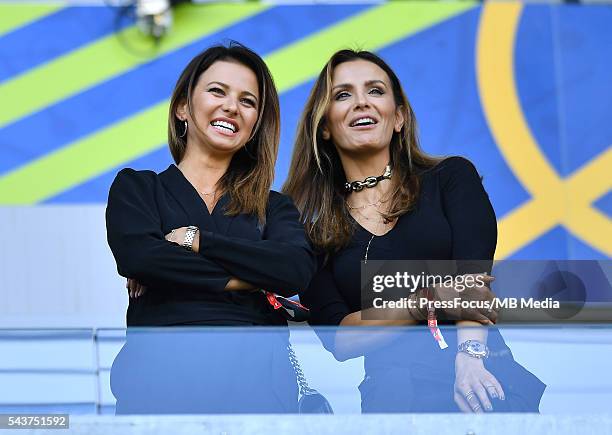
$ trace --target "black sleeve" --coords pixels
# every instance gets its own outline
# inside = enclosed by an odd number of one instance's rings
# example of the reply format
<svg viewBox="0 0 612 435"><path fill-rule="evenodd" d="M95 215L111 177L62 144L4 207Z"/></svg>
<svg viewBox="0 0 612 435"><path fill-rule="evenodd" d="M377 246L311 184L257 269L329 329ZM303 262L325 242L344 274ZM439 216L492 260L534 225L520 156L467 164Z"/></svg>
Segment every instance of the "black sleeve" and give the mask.
<svg viewBox="0 0 612 435"><path fill-rule="evenodd" d="M230 278L229 274L219 265L164 239L155 198L155 173L148 171L137 172L131 169L124 169L118 173L110 189L106 214L107 239L117 264L119 274L125 277L133 278L147 286L162 287L167 286L206 291L223 291Z"/></svg>
<svg viewBox="0 0 612 435"><path fill-rule="evenodd" d="M319 325L331 325L335 326L339 325L344 318L352 312L340 292L336 284L331 267L331 261L328 261L326 265L320 268L313 278L308 288L299 293L301 303L305 306L310 309L310 318L309 322L312 326Z"/></svg>
<svg viewBox="0 0 612 435"><path fill-rule="evenodd" d="M200 255L218 263L226 269L230 274L254 285L287 297L292 296L306 288L315 270L315 262L313 253L299 218L299 213L289 198L276 192L271 191L263 240L255 241L203 231L200 236Z"/></svg>
<svg viewBox="0 0 612 435"><path fill-rule="evenodd" d="M490 271L491 264L495 251L497 239L497 224L494 211L480 177L472 163L466 159L459 157L452 157L440 163L441 167L440 178L444 211L452 230L452 258L456 260L465 260L458 262L461 273L472 273ZM475 260L488 260L483 263Z"/></svg>
<svg viewBox="0 0 612 435"><path fill-rule="evenodd" d="M320 268L313 278L307 289L299 294L301 303L305 306L310 309L310 315L309 324L314 327L315 332L324 346L329 352L334 353L335 339L336 328L325 328L320 326L330 326L337 327L346 316L352 312L340 292L336 284L332 271L331 261L328 261L326 265Z"/></svg>

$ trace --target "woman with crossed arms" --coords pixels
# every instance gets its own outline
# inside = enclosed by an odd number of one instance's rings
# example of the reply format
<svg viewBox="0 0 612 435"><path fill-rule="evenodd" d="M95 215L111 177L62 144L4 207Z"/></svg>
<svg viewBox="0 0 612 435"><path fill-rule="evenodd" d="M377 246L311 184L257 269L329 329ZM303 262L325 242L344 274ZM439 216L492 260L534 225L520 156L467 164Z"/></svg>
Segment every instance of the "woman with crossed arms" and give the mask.
<svg viewBox="0 0 612 435"><path fill-rule="evenodd" d="M233 42L229 47L215 46L196 56L187 66L179 78L171 98L168 125L168 141L175 163L161 173L125 169L119 172L110 190L106 215L108 239L120 275L128 278L129 304L127 315L127 342L113 364L111 386L117 400L117 413L281 413L297 411L297 383L287 350L289 332L284 328L281 333L253 333L235 328L195 331L184 326L232 326L287 325L286 320L273 310L261 288L287 297L305 289L315 270L315 260L299 219L299 213L288 197L270 190L278 148L280 119L278 97L270 72L261 57L245 47ZM182 326L179 330L167 328L153 333L138 333L137 326Z"/></svg>

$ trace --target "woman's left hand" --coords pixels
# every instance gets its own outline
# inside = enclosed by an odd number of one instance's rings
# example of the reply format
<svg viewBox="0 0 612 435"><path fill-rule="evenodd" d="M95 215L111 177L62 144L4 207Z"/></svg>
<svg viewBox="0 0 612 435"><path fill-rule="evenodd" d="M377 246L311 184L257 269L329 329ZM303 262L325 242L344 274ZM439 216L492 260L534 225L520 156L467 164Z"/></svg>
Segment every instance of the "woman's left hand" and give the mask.
<svg viewBox="0 0 612 435"><path fill-rule="evenodd" d="M455 402L462 411L468 413L480 413L484 411L489 412L494 411L490 399L491 398L498 398L505 401L505 395L501 386L495 377L484 367L484 363L482 359L475 358L463 352L458 352L455 361L455 370L456 376L454 390L454 398Z"/></svg>

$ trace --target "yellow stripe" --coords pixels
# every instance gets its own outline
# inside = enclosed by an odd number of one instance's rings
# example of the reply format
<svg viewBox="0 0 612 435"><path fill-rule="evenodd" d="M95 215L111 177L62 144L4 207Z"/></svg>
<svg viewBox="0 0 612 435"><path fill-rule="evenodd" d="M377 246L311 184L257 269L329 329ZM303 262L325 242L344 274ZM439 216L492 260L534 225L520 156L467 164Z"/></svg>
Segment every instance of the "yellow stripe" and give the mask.
<svg viewBox="0 0 612 435"><path fill-rule="evenodd" d="M116 35L108 36L32 70L0 85L0 101L11 101L10 105L0 105L0 128L30 113L37 111L62 99L67 98L92 86L126 72L128 70L230 25L264 10L271 6L258 3L244 3L242 4L228 4L184 5L175 9L175 23L172 30L161 42L157 51L149 57L139 57L125 50ZM147 40L134 25L120 32L122 38L137 44Z"/></svg>
<svg viewBox="0 0 612 435"><path fill-rule="evenodd" d="M612 223L589 204L610 190L612 183L610 172L612 165L612 150L608 150L579 169L567 179L561 179L551 166L539 148L523 115L517 95L513 62L514 45L522 4L517 2L487 3L482 10L477 49L477 72L480 95L485 116L498 147L514 173L534 197L512 212L500 222L499 240L496 258L503 258L508 256L560 223L565 225L573 234L610 256L612 252Z"/></svg>
<svg viewBox="0 0 612 435"><path fill-rule="evenodd" d="M164 131L167 121L167 101L155 106L147 111L80 141L68 145L59 151L39 159L0 178L0 203L11 204L30 204L44 200L116 166L154 149L166 140ZM334 47L347 46L360 39L354 35L359 33L351 22L356 21L371 33L381 32L385 36L371 39L375 47L401 39L423 28L423 18L417 14L408 15L402 20L390 18L414 9L412 4L390 3L366 12L316 34L309 38L279 50L266 59L279 83L279 91L283 92L296 83L291 74L299 75L301 81L311 79L323 66L323 61L308 65L308 75L296 70L303 67L304 59L297 65L292 61L305 53L312 53L326 44ZM463 2L459 8L455 3L436 3L444 11L454 10L451 14L431 14L430 26L467 8ZM410 24L413 16L420 24L416 26ZM400 28L393 30L388 29L390 23ZM344 30L339 33L337 26ZM385 15L390 19L385 21Z"/></svg>
<svg viewBox="0 0 612 435"><path fill-rule="evenodd" d="M0 4L0 36L16 29L52 13L62 8L62 5L58 4L30 4L8 3L6 4Z"/></svg>

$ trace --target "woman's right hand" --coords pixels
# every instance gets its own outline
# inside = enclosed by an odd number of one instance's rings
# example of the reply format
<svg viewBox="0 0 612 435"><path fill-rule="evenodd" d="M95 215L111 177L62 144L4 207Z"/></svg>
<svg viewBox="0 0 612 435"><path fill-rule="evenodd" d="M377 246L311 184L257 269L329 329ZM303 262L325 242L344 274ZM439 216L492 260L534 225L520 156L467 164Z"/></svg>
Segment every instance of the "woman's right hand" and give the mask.
<svg viewBox="0 0 612 435"><path fill-rule="evenodd" d="M435 286L432 288L433 292L433 296L436 301L447 302L448 307L438 309L443 312L444 317L449 320L469 320L478 322L484 325L496 324L499 309L494 303L495 295L490 288L490 284L495 278L489 275L477 274L471 274L472 276L481 278L483 285L466 286L464 290L459 291L455 287ZM471 307L462 307L466 302L473 305ZM454 303L458 297L461 303Z"/></svg>
<svg viewBox="0 0 612 435"><path fill-rule="evenodd" d="M134 279L128 278L126 283L126 287L128 290L129 297L132 299L135 299L141 296L147 291L146 287Z"/></svg>

